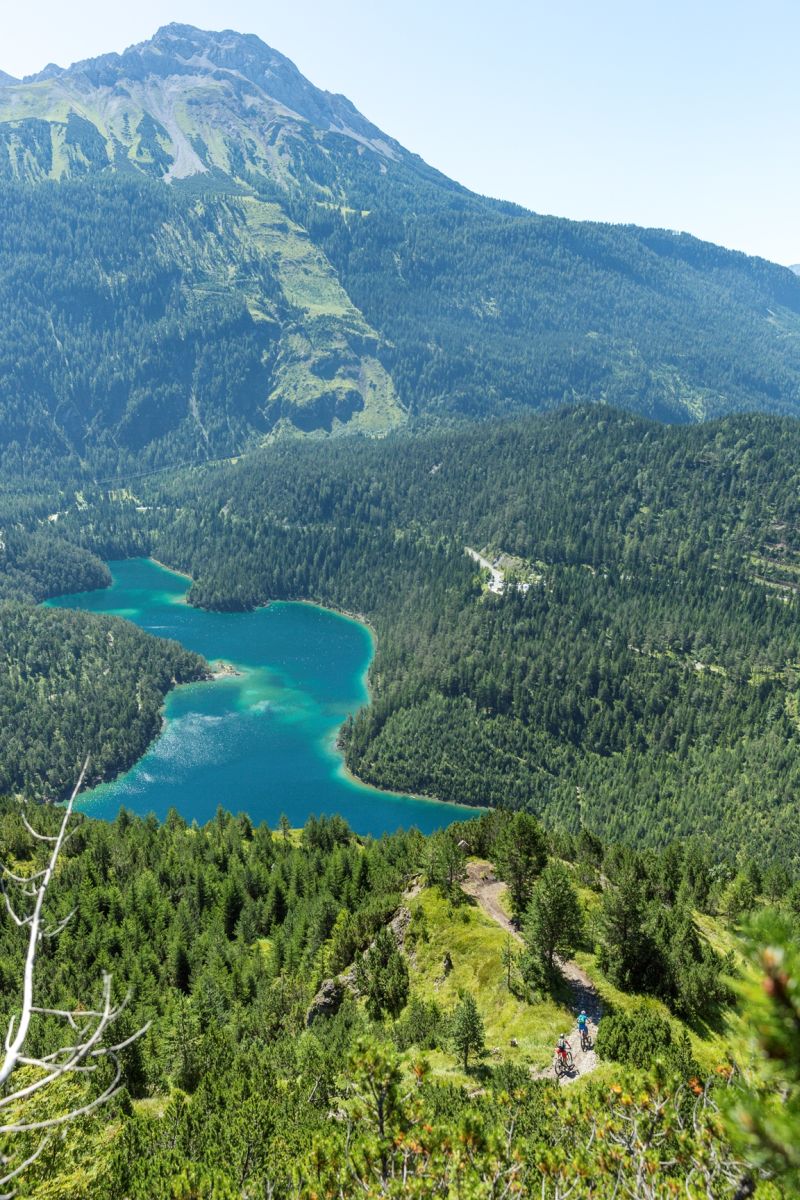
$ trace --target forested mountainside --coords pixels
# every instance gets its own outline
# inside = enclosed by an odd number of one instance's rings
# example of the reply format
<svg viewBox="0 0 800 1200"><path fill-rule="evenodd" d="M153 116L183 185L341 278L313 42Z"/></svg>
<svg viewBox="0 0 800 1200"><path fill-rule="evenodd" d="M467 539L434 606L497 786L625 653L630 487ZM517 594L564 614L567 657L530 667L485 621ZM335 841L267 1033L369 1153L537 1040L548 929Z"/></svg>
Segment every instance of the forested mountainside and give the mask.
<svg viewBox="0 0 800 1200"><path fill-rule="evenodd" d="M616 840L656 844L699 832L727 852L800 862L800 843L793 801L798 786L800 647L797 618L800 431L794 421L750 416L697 426L664 426L592 406L490 426L466 426L423 436L271 447L238 463L143 481L136 491L84 493L79 508L63 494L59 521L45 523L48 535L73 541L106 558L148 553L194 576L190 602L217 609L244 609L276 599L309 598L368 616L379 635L371 674L372 701L341 734L348 765L368 782L460 802L520 806L576 830L582 826ZM482 552L506 571L505 590L498 595L465 547Z"/></svg>
<svg viewBox="0 0 800 1200"><path fill-rule="evenodd" d="M460 1195L489 1200L499 1194L589 1200L756 1196L760 1200L790 1200L798 1177L791 1136L797 1118L799 1058L788 1021L795 1009L798 885L775 868L764 878L752 866L732 880L695 844L646 855L603 845L588 835L547 839L531 818L496 813L425 839L413 832L362 842L337 818L308 821L302 833L260 827L221 811L210 825L190 828L173 812L163 825L122 812L113 824L77 818L47 909L53 921L76 909L72 922L49 946L36 979L40 1006L85 1005L98 985L98 965L113 973L115 995L131 997L113 1031L120 1043L149 1027L119 1053L124 1090L110 1106L84 1117L17 1179L19 1196L73 1200L140 1200L353 1197ZM561 952L578 952L602 998L604 1016L593 1031L600 1069L564 1088L553 1079L552 1054L558 1033L574 1027L574 998L547 968L547 920L556 916ZM526 920L519 946L461 891L465 851L492 858ZM44 1120L91 1101L109 1081L102 1071L84 1074L17 1107L17 1116ZM32 843L13 805L0 806L0 846L23 876L41 867L46 850ZM23 956L20 930L2 923L3 1010L14 1005ZM34 1020L37 1055L59 1046L56 1021ZM2 1140L11 1166L36 1148L34 1133ZM49 808L38 815L46 830L61 818Z"/></svg>
<svg viewBox="0 0 800 1200"><path fill-rule="evenodd" d="M0 600L0 795L22 794L29 798L58 800L71 793L86 755L91 759L87 779L95 783L115 776L138 760L160 729L162 699L174 684L205 678L209 670L202 659L176 643L152 637L126 621L94 615L34 607L29 604Z"/></svg>
<svg viewBox="0 0 800 1200"><path fill-rule="evenodd" d="M16 600L36 603L62 592L84 591L109 586L111 579L108 568L101 560L81 547L51 536L46 528L29 532L15 523L0 526L0 600ZM7 521L9 514L3 511L3 502L0 498L0 522Z"/></svg>
<svg viewBox="0 0 800 1200"><path fill-rule="evenodd" d="M377 358L378 336L351 303L322 254L278 206L242 196L184 203L163 186L100 180L93 184L45 184L35 188L0 185L0 304L6 317L0 341L0 439L8 471L36 473L44 462L66 460L73 468L88 453L100 474L233 454L288 419L299 428L332 430L348 421L354 431L386 431L405 417L389 377Z"/></svg>
<svg viewBox="0 0 800 1200"><path fill-rule="evenodd" d="M370 124L343 98L318 91L288 61L255 38L168 25L146 44L0 88L0 460L14 472L87 470L101 478L145 468L231 456L277 433L385 432L416 418L435 423L587 400L614 403L667 420L697 419L750 408L796 414L800 400L800 281L790 270L664 231L563 221L474 195L442 176Z"/></svg>
<svg viewBox="0 0 800 1200"><path fill-rule="evenodd" d="M160 708L165 695L175 683L205 678L209 669L201 658L173 642L156 639L123 620L32 606L59 593L107 587L112 579L105 563L82 547L54 534L51 507L56 498L39 495L0 496L0 794L21 793L33 799L62 799L71 792L87 753L92 757L87 779L95 783L115 776L135 763L161 728Z"/></svg>

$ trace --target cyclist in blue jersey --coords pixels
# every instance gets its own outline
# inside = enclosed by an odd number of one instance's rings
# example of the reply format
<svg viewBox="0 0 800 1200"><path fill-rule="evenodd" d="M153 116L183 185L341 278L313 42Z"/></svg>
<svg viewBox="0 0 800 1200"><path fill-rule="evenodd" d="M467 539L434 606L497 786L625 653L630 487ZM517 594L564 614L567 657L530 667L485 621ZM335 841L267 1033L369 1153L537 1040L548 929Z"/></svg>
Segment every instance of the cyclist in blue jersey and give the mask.
<svg viewBox="0 0 800 1200"><path fill-rule="evenodd" d="M584 1009L578 1017L577 1024L582 1048L585 1049L589 1040L589 1019Z"/></svg>

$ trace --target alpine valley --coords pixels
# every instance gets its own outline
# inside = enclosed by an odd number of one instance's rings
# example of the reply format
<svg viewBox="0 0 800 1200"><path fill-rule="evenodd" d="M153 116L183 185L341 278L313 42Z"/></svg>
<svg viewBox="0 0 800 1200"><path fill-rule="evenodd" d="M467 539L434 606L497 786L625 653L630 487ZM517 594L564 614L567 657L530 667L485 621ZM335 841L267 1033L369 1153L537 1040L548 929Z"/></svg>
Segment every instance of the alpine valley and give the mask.
<svg viewBox="0 0 800 1200"><path fill-rule="evenodd" d="M285 433L386 433L416 418L489 417L578 400L603 401L669 421L703 418L748 409L795 414L800 406L800 282L790 271L669 232L563 221L472 194L443 176L371 124L344 98L316 90L289 61L254 37L169 25L149 42L62 70L52 65L22 82L0 79L0 449L10 469L88 461L99 472L228 456Z"/></svg>
<svg viewBox="0 0 800 1200"><path fill-rule="evenodd" d="M258 37L171 24L133 48L17 80L0 70L0 852L5 909L0 924L0 1194L49 1200L501 1200L794 1200L800 1190L800 271L663 230L563 220L469 192L379 130L344 97L319 90ZM90 792L64 807L79 780Z"/></svg>

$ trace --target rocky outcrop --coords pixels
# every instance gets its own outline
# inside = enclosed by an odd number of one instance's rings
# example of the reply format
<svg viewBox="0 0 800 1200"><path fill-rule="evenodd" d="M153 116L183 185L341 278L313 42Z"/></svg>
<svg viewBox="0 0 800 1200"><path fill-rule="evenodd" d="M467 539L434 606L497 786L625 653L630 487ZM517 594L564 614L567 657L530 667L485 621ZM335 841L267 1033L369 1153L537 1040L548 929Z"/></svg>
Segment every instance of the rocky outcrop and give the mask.
<svg viewBox="0 0 800 1200"><path fill-rule="evenodd" d="M341 1005L345 992L348 991L357 998L361 995L357 980L356 964L355 962L337 977L324 980L312 1002L306 1016L306 1026L309 1027L317 1018L335 1015ZM403 905L398 910L388 926L400 950L404 948L407 931L411 921L411 911Z"/></svg>
<svg viewBox="0 0 800 1200"><path fill-rule="evenodd" d="M398 949L402 950L404 947L408 928L411 921L411 912L407 907L401 906L389 924L389 928L395 939Z"/></svg>
<svg viewBox="0 0 800 1200"><path fill-rule="evenodd" d="M335 1016L339 1009L344 998L345 986L340 979L330 978L323 981L306 1014L306 1027L310 1027L317 1019Z"/></svg>

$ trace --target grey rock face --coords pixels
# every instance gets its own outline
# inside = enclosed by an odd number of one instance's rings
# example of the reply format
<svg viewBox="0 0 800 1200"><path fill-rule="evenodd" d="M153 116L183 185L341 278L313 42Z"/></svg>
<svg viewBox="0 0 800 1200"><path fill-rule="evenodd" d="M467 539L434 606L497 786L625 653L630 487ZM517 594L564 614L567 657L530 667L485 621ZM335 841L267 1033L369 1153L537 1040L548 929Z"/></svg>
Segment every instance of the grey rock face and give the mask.
<svg viewBox="0 0 800 1200"><path fill-rule="evenodd" d="M306 1027L310 1027L318 1018L334 1016L338 1011L344 995L344 987L341 981L337 979L325 979L312 1002L306 1015Z"/></svg>

